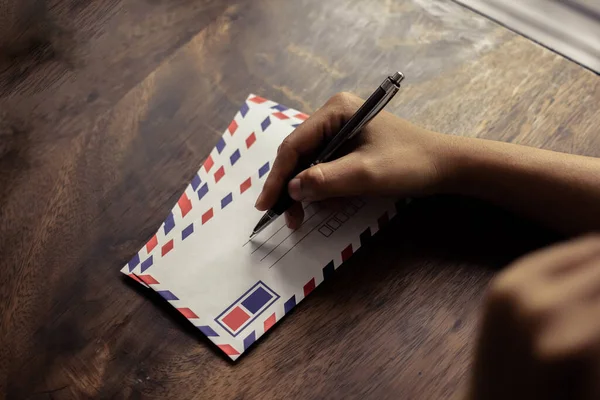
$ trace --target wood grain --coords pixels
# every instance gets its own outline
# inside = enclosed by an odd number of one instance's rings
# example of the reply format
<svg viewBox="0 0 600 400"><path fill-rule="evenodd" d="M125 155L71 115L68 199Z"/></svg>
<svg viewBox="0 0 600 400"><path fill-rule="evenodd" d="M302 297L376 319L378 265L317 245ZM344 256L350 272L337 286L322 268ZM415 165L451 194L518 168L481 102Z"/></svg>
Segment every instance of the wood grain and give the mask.
<svg viewBox="0 0 600 400"><path fill-rule="evenodd" d="M253 92L310 113L334 93L346 89L365 97L390 70L403 70L407 83L389 109L422 126L451 134L483 137L600 157L599 113L600 83L596 75L448 1L201 0L115 0L96 2L73 0L30 0L21 3L20 19L3 26L24 35L0 35L0 284L0 387L5 398L32 399L112 398L243 399L312 398L435 399L459 396L467 384L481 301L493 273L518 255L556 239L552 234L487 205L456 198L431 198L414 204L368 247L359 251L331 282L324 284L235 364L226 360L197 332L160 301L122 280L118 271L158 227L247 94Z"/></svg>

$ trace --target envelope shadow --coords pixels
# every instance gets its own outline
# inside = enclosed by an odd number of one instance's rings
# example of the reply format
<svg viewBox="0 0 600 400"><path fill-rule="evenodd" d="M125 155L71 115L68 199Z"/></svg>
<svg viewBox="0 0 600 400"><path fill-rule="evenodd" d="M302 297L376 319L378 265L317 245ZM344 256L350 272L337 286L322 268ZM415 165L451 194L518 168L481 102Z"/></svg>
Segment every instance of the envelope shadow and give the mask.
<svg viewBox="0 0 600 400"><path fill-rule="evenodd" d="M123 282L129 287L149 301L155 307L167 318L177 325L183 333L195 339L202 344L206 345L210 348L221 358L231 364L236 363L232 360L185 317L180 313L169 303L165 299L150 288L145 287L126 276L123 276Z"/></svg>

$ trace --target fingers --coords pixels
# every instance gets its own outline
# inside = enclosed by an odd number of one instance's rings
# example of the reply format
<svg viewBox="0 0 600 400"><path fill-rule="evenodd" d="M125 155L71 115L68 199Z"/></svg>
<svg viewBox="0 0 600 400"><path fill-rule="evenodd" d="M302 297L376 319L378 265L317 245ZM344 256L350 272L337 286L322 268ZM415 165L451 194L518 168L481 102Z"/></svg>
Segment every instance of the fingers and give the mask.
<svg viewBox="0 0 600 400"><path fill-rule="evenodd" d="M294 230L300 228L304 220L305 213L302 203L296 202L291 208L286 211L285 216L286 220L286 224L289 228ZM332 198L319 202L319 206L331 210L339 210L341 206L346 203L337 198Z"/></svg>
<svg viewBox="0 0 600 400"><path fill-rule="evenodd" d="M556 308L558 304L578 295L577 291L570 290L566 293L564 282L569 281L579 274L578 272L596 257L600 256L600 240L596 235L559 244L543 250L535 252L514 263L494 280L488 294L488 301L492 308L509 306L519 314L528 315L529 323L537 323L544 319L548 311Z"/></svg>
<svg viewBox="0 0 600 400"><path fill-rule="evenodd" d="M314 153L326 139L338 131L346 119L350 117L356 106L356 97L348 94L338 94L330 99L323 107L318 110L307 120L303 123L283 141L280 147L272 169L265 183L263 190L256 203L256 208L263 211L269 209L276 201L281 191L290 178L300 159Z"/></svg>
<svg viewBox="0 0 600 400"><path fill-rule="evenodd" d="M556 277L554 284L555 291L564 294L565 298L573 300L585 299L596 300L600 299L600 250L596 254L589 259L577 265L573 266L571 274L566 274Z"/></svg>
<svg viewBox="0 0 600 400"><path fill-rule="evenodd" d="M288 189L291 197L297 201L317 201L335 197L344 197L353 196L366 193L372 185L373 179L363 157L357 151L340 158L327 163L323 163L312 167L302 172L296 177L289 182Z"/></svg>
<svg viewBox="0 0 600 400"><path fill-rule="evenodd" d="M301 203L296 203L287 210L285 214L286 224L289 228L294 230L299 228L304 218L304 212L303 207Z"/></svg>
<svg viewBox="0 0 600 400"><path fill-rule="evenodd" d="M578 371L589 372L598 367L598 355L600 351L600 321L597 317L600 310L600 237L596 235L574 240L537 252L518 261L495 281L488 295L478 356L477 389L492 389L489 393L500 392L507 382L516 387L515 381L520 379L523 387L529 386L531 393L541 394L537 388L544 387L550 393L562 393L563 389L595 382L595 377ZM562 379L556 379L554 373L560 366ZM575 367L579 370L575 373L567 371ZM503 375L504 382L497 380ZM514 397L506 394L503 398Z"/></svg>
<svg viewBox="0 0 600 400"><path fill-rule="evenodd" d="M529 282L532 276L544 275L550 277L555 277L578 267L596 256L600 255L600 236L596 235L592 235L582 239L572 240L534 253L525 257L514 264L515 268L511 268L499 278L500 284L505 283L509 285L513 282Z"/></svg>

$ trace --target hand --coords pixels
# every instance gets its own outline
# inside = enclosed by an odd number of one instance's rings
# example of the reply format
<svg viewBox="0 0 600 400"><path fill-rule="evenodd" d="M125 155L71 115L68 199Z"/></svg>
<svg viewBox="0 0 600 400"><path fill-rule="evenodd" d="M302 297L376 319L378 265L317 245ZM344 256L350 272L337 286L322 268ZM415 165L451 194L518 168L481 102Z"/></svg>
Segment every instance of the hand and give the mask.
<svg viewBox="0 0 600 400"><path fill-rule="evenodd" d="M577 240L534 253L517 262L494 280L487 301L476 360L472 399L600 399L600 236L595 236Z"/></svg>
<svg viewBox="0 0 600 400"><path fill-rule="evenodd" d="M294 201L312 201L345 196L371 195L415 196L435 192L444 180L448 170L444 163L445 155L450 153L446 148L448 144L448 136L421 129L387 112L383 111L370 122L355 139L345 155L330 162L321 164L305 170L289 182L287 189ZM274 164L256 204L257 209L264 211L273 206L298 162L314 154L324 141L334 135L364 102L354 95L343 93L334 96L284 140L280 147ZM297 202L286 214L288 226L295 229L303 220L303 209Z"/></svg>

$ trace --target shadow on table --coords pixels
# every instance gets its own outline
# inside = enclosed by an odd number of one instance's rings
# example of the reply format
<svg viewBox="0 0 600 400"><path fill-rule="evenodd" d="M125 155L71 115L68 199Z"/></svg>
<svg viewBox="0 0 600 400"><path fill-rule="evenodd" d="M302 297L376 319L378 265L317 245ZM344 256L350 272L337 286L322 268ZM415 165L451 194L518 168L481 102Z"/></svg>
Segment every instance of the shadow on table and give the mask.
<svg viewBox="0 0 600 400"><path fill-rule="evenodd" d="M345 290L375 290L393 275L407 273L406 269L416 268L419 263L426 262L440 268L453 268L466 266L474 271L484 269L491 275L511 262L517 257L561 239L558 235L505 211L481 202L455 197L434 197L415 201L399 210L398 214L387 227L374 237L368 245L364 246L331 279L338 283L325 282L314 291L322 297L335 297ZM236 365L250 353L254 353L270 334L290 318L285 318L273 327L254 344L252 351L243 353L235 363L157 293L140 285L129 278L124 278L127 284L150 301L187 334L208 345L222 358ZM365 257L369 259L368 271L365 270ZM296 308L304 308L302 303Z"/></svg>
<svg viewBox="0 0 600 400"><path fill-rule="evenodd" d="M400 212L388 231L382 235L385 242L396 241L412 245L412 251L422 251L437 259L477 264L485 268L499 269L505 266L519 256L550 244L561 239L560 235L497 207L475 200L449 196L439 196L416 201Z"/></svg>

